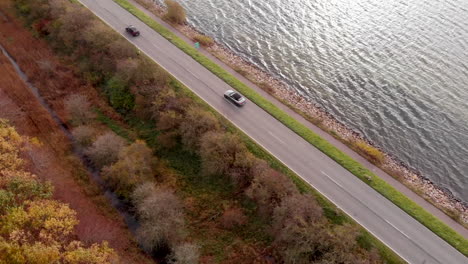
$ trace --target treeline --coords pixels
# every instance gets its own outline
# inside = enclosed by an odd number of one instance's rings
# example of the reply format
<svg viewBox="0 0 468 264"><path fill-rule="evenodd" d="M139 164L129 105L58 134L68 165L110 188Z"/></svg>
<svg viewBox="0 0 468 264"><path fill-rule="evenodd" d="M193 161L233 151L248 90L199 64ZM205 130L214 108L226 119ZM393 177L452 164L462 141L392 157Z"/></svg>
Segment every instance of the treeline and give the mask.
<svg viewBox="0 0 468 264"><path fill-rule="evenodd" d="M25 263L43 264L54 263L93 263L97 264L104 263L118 263L118 255L104 243L87 246L75 238L74 228L78 223L75 210L70 209L67 205L52 199L53 189L51 184L40 180L37 176L24 170L25 162L21 157L20 151L26 144L30 144L26 138L21 137L7 121L0 119L0 263L18 264Z"/></svg>
<svg viewBox="0 0 468 264"><path fill-rule="evenodd" d="M140 225L136 231L136 238L144 250L154 256L166 258L169 263L197 263L199 255L197 246L186 242L186 230L184 216L183 203L177 196L174 189L163 184L161 179L170 170L153 155L153 151L142 140L137 140L131 143L108 129L102 128L96 120L96 114L85 96L75 94L69 96L65 101L65 107L70 119L70 123L75 126L72 131L75 146L87 156L94 167L99 170L106 185L116 193L119 197L132 204L135 209Z"/></svg>
<svg viewBox="0 0 468 264"><path fill-rule="evenodd" d="M365 249L357 240L360 229L350 224L335 225L325 217L322 209L311 195L300 193L290 178L272 168L264 161L254 156L238 136L228 131L211 112L180 91L179 85L167 73L145 57L139 55L131 44L94 17L80 5L61 0L17 0L16 5L18 11L37 34L47 39L55 49L75 62L81 75L100 89L106 96L111 106L126 117L135 115L139 118L153 121L159 134L157 144L167 149L180 146L200 157L202 169L201 177L225 177L233 184L236 195L244 195L256 203L258 214L271 225L266 228L273 238L272 245L278 257L286 263L377 263L382 262L374 250ZM198 256L197 246L186 241L187 233L185 226L183 205L175 190L158 184L156 180L164 171L163 167L143 141L128 142L112 133L98 133L92 123L93 113L85 98L76 95L69 98L66 104L71 122L76 126L73 132L77 144L101 172L109 187L122 197L132 203L140 222L137 237L142 247L156 255L168 255L169 261L176 263L196 263ZM222 216L226 225L242 224L246 218L240 213L233 210Z"/></svg>

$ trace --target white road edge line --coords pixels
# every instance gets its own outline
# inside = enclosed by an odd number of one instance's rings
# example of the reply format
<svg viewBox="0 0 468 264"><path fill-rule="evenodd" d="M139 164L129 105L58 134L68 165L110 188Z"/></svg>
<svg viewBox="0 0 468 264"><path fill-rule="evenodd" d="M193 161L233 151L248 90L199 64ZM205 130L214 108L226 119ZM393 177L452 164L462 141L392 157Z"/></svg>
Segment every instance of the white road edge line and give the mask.
<svg viewBox="0 0 468 264"><path fill-rule="evenodd" d="M287 168L293 172L306 182L317 191L325 197L355 221L362 227L372 234L372 235L376 237L385 245L398 255L404 260L408 263L412 263L406 259L402 256L394 249L389 245L381 238L370 230L366 228L356 219L351 214L347 212L342 208L337 205L332 199L318 189L311 183L304 178L298 173L291 168L288 167L282 160L272 153L265 147L254 138L247 133L241 128L234 123L230 121L228 117L218 110L212 105L201 97L197 92L189 88L190 87L180 80L176 78L180 82L194 93L200 98L204 100L210 107L223 116L246 135L256 142L259 145L279 161ZM78 1L84 6L90 10L93 14L99 18L106 24L110 27L114 29L117 33L121 35L126 39L133 45L147 56L162 68L165 70L175 78L165 67L161 65L150 56L149 54L142 50L126 38L124 34L116 30L113 26L108 23L101 17L92 11L89 7L79 0ZM156 34L160 34L159 33L150 27ZM176 46L170 42L170 41L166 39L170 44ZM140 20L144 24L149 27L147 24ZM123 8L119 5L123 9L127 12L129 12ZM130 15L135 16L131 12ZM261 110L266 111L261 108Z"/></svg>

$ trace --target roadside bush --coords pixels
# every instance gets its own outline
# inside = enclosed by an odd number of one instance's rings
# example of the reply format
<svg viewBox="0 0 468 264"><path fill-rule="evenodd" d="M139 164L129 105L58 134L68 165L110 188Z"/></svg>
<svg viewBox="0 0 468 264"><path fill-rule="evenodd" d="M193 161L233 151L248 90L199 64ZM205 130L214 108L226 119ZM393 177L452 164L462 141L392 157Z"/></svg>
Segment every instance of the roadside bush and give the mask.
<svg viewBox="0 0 468 264"><path fill-rule="evenodd" d="M97 131L92 127L88 126L78 126L72 130L72 134L74 139L74 142L77 147L81 149L84 149L90 146L91 146L97 135Z"/></svg>
<svg viewBox="0 0 468 264"><path fill-rule="evenodd" d="M180 24L182 24L186 22L186 16L185 11L181 5L175 1L173 0L166 0L164 1L167 7L167 12L164 17L167 20L173 23Z"/></svg>
<svg viewBox="0 0 468 264"><path fill-rule="evenodd" d="M231 167L228 171L227 175L228 175L232 183L240 190L241 190L249 186L253 178L252 168L254 167L256 163L260 161L260 160L256 158L253 154L247 151L237 152L236 154L234 162Z"/></svg>
<svg viewBox="0 0 468 264"><path fill-rule="evenodd" d="M357 237L359 230L357 226L346 225L330 227L323 216L323 211L312 196L300 194L294 194L284 198L280 205L275 208L272 217L272 232L274 236L274 245L280 249L279 251L286 263L380 263L380 259L375 254L371 254L358 248Z"/></svg>
<svg viewBox="0 0 468 264"><path fill-rule="evenodd" d="M200 136L204 134L209 131L219 131L220 127L219 123L215 116L209 112L203 110L198 107L191 107L186 111L186 115L180 125L179 129L181 137L182 142L188 149L193 150L198 150L200 147Z"/></svg>
<svg viewBox="0 0 468 264"><path fill-rule="evenodd" d="M116 71L115 76L119 76L120 80L122 80L122 83L130 83L131 81L137 73L137 69L139 65L139 60L134 58L125 58L123 59L115 59L113 62L115 63Z"/></svg>
<svg viewBox="0 0 468 264"><path fill-rule="evenodd" d="M384 161L385 157L383 153L377 148L370 145L366 142L362 141L357 141L353 143L358 150L358 151L364 155L369 159L375 163L380 164Z"/></svg>
<svg viewBox="0 0 468 264"><path fill-rule="evenodd" d="M184 115L186 112L192 101L188 98L183 96L177 95L175 91L167 87L163 87L156 95L152 104L152 109L151 109L153 116L153 120L158 120L160 114L169 111L173 111L179 114Z"/></svg>
<svg viewBox="0 0 468 264"><path fill-rule="evenodd" d="M64 103L65 109L70 118L70 122L75 126L85 125L91 122L96 116L92 109L91 105L86 97L86 96L78 94L73 94L66 99Z"/></svg>
<svg viewBox="0 0 468 264"><path fill-rule="evenodd" d="M144 182L152 179L153 175L153 171L152 167L154 162L151 149L149 149L143 141L138 140L130 145L121 149L119 153L118 161L115 163L102 169L102 174L106 184L112 188L117 194L125 198L129 198L135 186Z"/></svg>
<svg viewBox="0 0 468 264"><path fill-rule="evenodd" d="M136 59L137 57L137 52L136 48L132 45L129 45L127 40L119 38L109 43L108 48L108 52L110 57L116 60L125 59Z"/></svg>
<svg viewBox="0 0 468 264"><path fill-rule="evenodd" d="M324 227L320 227L306 226L302 227L294 225L284 227L276 237L273 243L277 248L284 262L288 264L329 263L336 263L334 262L328 262L321 257L332 247L332 238L331 236ZM343 262L346 263L356 263L354 262Z"/></svg>
<svg viewBox="0 0 468 264"><path fill-rule="evenodd" d="M53 42L54 47L61 51L71 55L72 54L77 52L76 48L79 47L82 49L88 48L85 46L80 46L80 42L82 42L82 37L86 31L90 28L94 20L90 12L86 10L76 6L72 5L67 5L66 9L67 11L60 14L56 22L51 25L50 30L50 36Z"/></svg>
<svg viewBox="0 0 468 264"><path fill-rule="evenodd" d="M204 174L211 175L217 174L220 175L226 175L235 160L236 155L238 152L245 151L245 147L241 143L239 139L232 134L220 132L208 132L201 136L200 154L202 162L202 169Z"/></svg>
<svg viewBox="0 0 468 264"><path fill-rule="evenodd" d="M206 133L201 137L200 148L200 154L202 162L202 170L205 175L222 175L230 177L232 183L238 188L242 188L250 182L251 176L251 169L255 163L255 159L238 137L230 133L226 133L210 131Z"/></svg>
<svg viewBox="0 0 468 264"><path fill-rule="evenodd" d="M126 145L126 141L112 132L107 132L97 138L95 142L89 147L85 150L85 154L89 157L91 161L97 168L101 169L101 168L117 161L118 159L118 154L122 148Z"/></svg>
<svg viewBox="0 0 468 264"><path fill-rule="evenodd" d="M220 219L220 223L223 228L227 229L231 229L235 227L241 226L246 224L248 220L243 211L241 208L230 208L226 210L225 210L223 214Z"/></svg>
<svg viewBox="0 0 468 264"><path fill-rule="evenodd" d="M195 245L190 243L183 243L183 244L176 246L169 257L167 262L170 264L198 264L199 262L199 258L200 252L199 254L198 246Z"/></svg>
<svg viewBox="0 0 468 264"><path fill-rule="evenodd" d="M159 145L163 148L167 149L171 149L174 148L177 144L177 139L178 135L177 132L171 131L165 131L167 132L163 132L157 136L157 141Z"/></svg>
<svg viewBox="0 0 468 264"><path fill-rule="evenodd" d="M135 206L140 220L140 225L136 232L136 236L139 243L146 251L155 254L162 251L167 251L164 253L169 253L170 249L174 247L185 235L182 203L180 201L171 190L158 189L142 200L139 198L134 199L141 202ZM137 197L141 197L136 194L134 195Z"/></svg>
<svg viewBox="0 0 468 264"><path fill-rule="evenodd" d="M213 45L214 44L214 40L211 37L203 35L197 34L193 39L194 41L199 42L202 46L209 47Z"/></svg>
<svg viewBox="0 0 468 264"><path fill-rule="evenodd" d="M120 113L125 114L129 112L134 108L135 100L134 96L128 88L126 83L118 77L113 77L105 84L105 92L108 98L110 105Z"/></svg>
<svg viewBox="0 0 468 264"><path fill-rule="evenodd" d="M176 131L180 124L182 120L182 116L178 113L174 111L170 110L166 111L164 111L159 114L159 118L156 124L158 130L167 130Z"/></svg>
<svg viewBox="0 0 468 264"><path fill-rule="evenodd" d="M262 161L257 163L253 170L254 176L251 184L246 191L246 195L257 203L260 215L264 217L270 217L273 212L274 208L280 204L284 198L298 193L297 188L289 178L283 174L271 169L265 161Z"/></svg>
<svg viewBox="0 0 468 264"><path fill-rule="evenodd" d="M133 77L132 80L133 83L139 86L144 85L151 85L155 87L163 87L167 85L171 79L171 77L168 72L167 72L162 68L155 64L151 61L145 58L139 59L139 61L136 73Z"/></svg>
<svg viewBox="0 0 468 264"><path fill-rule="evenodd" d="M273 233L279 234L281 230L287 226L293 225L297 226L312 225L320 225L324 223L323 213L322 209L315 200L312 196L295 193L289 196L285 197L279 205L274 209L272 217L272 227Z"/></svg>

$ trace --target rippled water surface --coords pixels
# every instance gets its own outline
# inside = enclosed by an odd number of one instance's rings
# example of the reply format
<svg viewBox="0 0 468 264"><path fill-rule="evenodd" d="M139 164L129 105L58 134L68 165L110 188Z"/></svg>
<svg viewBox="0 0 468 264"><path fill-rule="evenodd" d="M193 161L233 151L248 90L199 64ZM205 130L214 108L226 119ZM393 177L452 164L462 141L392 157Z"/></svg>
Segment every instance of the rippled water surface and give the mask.
<svg viewBox="0 0 468 264"><path fill-rule="evenodd" d="M191 23L251 62L284 80L308 99L322 106L347 125L358 131L439 185L452 191L454 195L468 202L468 0L439 1L423 0L394 1L378 0L292 0L288 1L276 0L178 0L186 9Z"/></svg>

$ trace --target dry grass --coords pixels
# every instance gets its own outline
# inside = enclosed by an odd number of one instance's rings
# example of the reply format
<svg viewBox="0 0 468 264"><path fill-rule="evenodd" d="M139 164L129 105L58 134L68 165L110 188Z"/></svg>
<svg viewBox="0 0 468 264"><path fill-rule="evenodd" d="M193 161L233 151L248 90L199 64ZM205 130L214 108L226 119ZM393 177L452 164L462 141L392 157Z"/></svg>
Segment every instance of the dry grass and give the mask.
<svg viewBox="0 0 468 264"><path fill-rule="evenodd" d="M353 145L358 151L359 153L363 155L374 163L378 165L382 164L385 158L384 154L377 148L373 146L372 147L369 143L362 141L355 141Z"/></svg>
<svg viewBox="0 0 468 264"><path fill-rule="evenodd" d="M200 43L201 45L205 47L209 47L213 45L214 44L214 40L211 37L199 34L194 37L193 40Z"/></svg>

